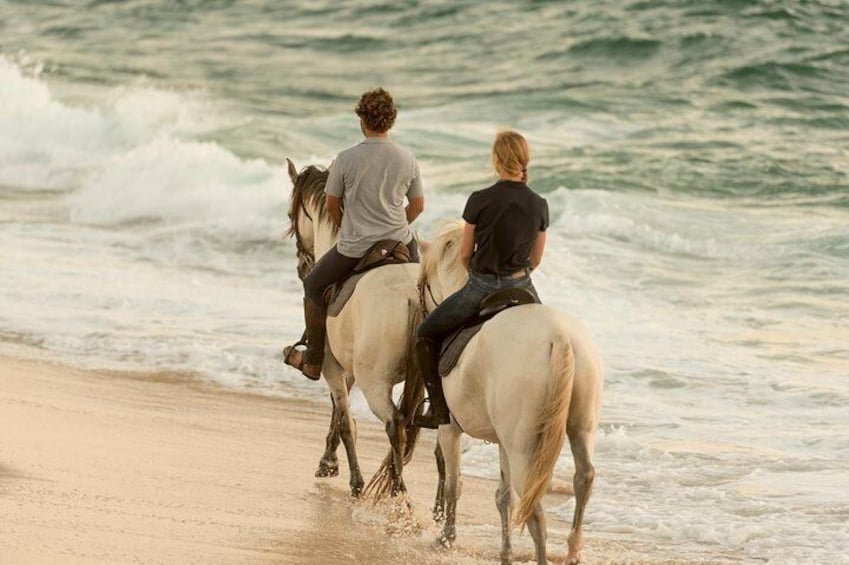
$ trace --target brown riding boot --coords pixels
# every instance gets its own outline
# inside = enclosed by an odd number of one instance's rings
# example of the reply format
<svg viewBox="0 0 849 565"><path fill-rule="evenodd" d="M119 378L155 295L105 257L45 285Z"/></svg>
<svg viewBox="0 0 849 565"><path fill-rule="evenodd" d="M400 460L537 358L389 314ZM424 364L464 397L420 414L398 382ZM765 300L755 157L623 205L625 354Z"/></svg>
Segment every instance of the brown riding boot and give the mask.
<svg viewBox="0 0 849 565"><path fill-rule="evenodd" d="M284 349L285 362L298 369L308 378L314 380L320 379L325 348L326 332L326 311L323 305L319 305L310 299L304 297L304 310L307 342L305 351L299 350L294 346L290 346Z"/></svg>
<svg viewBox="0 0 849 565"><path fill-rule="evenodd" d="M414 425L424 428L435 429L440 425L450 423L449 412L443 393L442 379L438 373L438 346L434 341L428 338L419 338L416 343L416 353L419 366L428 394L430 410L414 419Z"/></svg>

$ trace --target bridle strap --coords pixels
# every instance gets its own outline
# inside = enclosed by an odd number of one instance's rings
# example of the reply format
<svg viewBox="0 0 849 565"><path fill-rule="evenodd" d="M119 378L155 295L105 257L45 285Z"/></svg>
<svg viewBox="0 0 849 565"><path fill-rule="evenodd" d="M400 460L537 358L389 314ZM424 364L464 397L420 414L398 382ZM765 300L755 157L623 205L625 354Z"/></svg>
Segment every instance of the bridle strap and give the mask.
<svg viewBox="0 0 849 565"><path fill-rule="evenodd" d="M299 277L302 281L315 265L315 258L314 253L305 246L299 230L299 216L301 211L310 221L314 221L312 217L304 206L302 198L299 198L297 208L294 212L294 217L291 219L293 223L297 257L303 261L305 267L302 273L300 268L298 271Z"/></svg>
<svg viewBox="0 0 849 565"><path fill-rule="evenodd" d="M315 264L315 258L313 253L308 249L304 245L300 236L296 230L296 251L299 258L303 259L308 268L307 272L312 269Z"/></svg>

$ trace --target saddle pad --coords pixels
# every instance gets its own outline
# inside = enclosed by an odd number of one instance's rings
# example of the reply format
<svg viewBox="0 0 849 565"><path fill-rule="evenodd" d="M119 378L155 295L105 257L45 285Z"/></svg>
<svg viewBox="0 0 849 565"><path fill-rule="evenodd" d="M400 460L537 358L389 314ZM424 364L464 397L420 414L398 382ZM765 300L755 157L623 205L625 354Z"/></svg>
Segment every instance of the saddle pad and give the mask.
<svg viewBox="0 0 849 565"><path fill-rule="evenodd" d="M440 358L438 366L438 372L441 377L447 376L455 366L468 342L478 333L484 323L502 311L506 309L525 304L535 303L537 300L535 295L526 289L522 288L507 288L491 292L481 303L481 310L479 314L449 336L444 340L440 350Z"/></svg>
<svg viewBox="0 0 849 565"><path fill-rule="evenodd" d="M350 276L329 287L324 294L324 301L327 307L327 316L332 317L338 316L355 290L356 285L360 278L369 271L385 265L409 263L411 258L408 247L400 241L392 240L382 240L370 248L356 266Z"/></svg>
<svg viewBox="0 0 849 565"><path fill-rule="evenodd" d="M327 317L335 317L339 315L356 288L357 283L368 271L355 274L344 281L341 286L337 284L332 286L330 292L330 296L327 307Z"/></svg>
<svg viewBox="0 0 849 565"><path fill-rule="evenodd" d="M472 326L463 328L452 334L444 340L441 349L438 367L438 372L441 377L447 376L455 366L465 347L468 343L481 329L485 320Z"/></svg>

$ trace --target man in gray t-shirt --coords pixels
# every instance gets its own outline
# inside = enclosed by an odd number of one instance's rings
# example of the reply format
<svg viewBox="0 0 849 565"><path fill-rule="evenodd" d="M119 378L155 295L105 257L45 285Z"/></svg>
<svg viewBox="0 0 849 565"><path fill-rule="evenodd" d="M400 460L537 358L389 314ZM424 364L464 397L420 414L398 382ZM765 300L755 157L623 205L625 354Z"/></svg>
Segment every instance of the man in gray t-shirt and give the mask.
<svg viewBox="0 0 849 565"><path fill-rule="evenodd" d="M286 363L300 369L309 379L319 379L324 354L326 313L323 303L323 294L326 288L349 274L371 246L383 240L394 239L406 244L414 261L418 261L417 245L409 225L424 209L424 200L418 165L412 154L391 141L387 136L397 114L391 95L381 88L362 94L356 110L365 139L360 143L340 153L330 168L325 187L327 209L340 232L337 245L320 259L304 280L305 296L304 302L307 343L307 351L300 351L291 346L284 350Z"/></svg>
<svg viewBox="0 0 849 565"><path fill-rule="evenodd" d="M411 153L395 144L384 134L368 136L360 143L340 153L330 168L325 188L331 211L341 200L345 204L337 246L338 252L347 257L362 257L370 247L381 240L390 239L398 240L406 244L413 238L405 208L405 198L412 202L423 198L418 165Z"/></svg>

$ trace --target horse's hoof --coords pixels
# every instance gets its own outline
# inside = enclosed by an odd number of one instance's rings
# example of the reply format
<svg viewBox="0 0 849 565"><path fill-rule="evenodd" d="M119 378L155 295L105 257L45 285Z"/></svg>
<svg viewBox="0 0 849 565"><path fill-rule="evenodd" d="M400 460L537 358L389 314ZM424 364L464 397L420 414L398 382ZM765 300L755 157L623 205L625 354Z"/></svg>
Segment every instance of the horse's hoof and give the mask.
<svg viewBox="0 0 849 565"><path fill-rule="evenodd" d="M567 556L566 563L566 565L580 565L581 561L581 559L580 555L574 555L570 556Z"/></svg>
<svg viewBox="0 0 849 565"><path fill-rule="evenodd" d="M338 465L331 465L321 462L318 467L315 473L315 477L322 478L335 477L339 475L339 470Z"/></svg>
<svg viewBox="0 0 849 565"><path fill-rule="evenodd" d="M351 485L351 496L358 499L361 498L363 491L364 487L364 483L360 482L361 483L356 483Z"/></svg>
<svg viewBox="0 0 849 565"><path fill-rule="evenodd" d="M453 545L453 540L448 538L445 534L441 534L437 539L438 544L445 549L451 549Z"/></svg>
<svg viewBox="0 0 849 565"><path fill-rule="evenodd" d="M432 515L433 519L435 523L441 523L444 521L445 517L444 510L440 508L441 509L434 509Z"/></svg>
<svg viewBox="0 0 849 565"><path fill-rule="evenodd" d="M402 480L400 483L393 484L390 490L390 496L393 498L406 493L406 487Z"/></svg>

